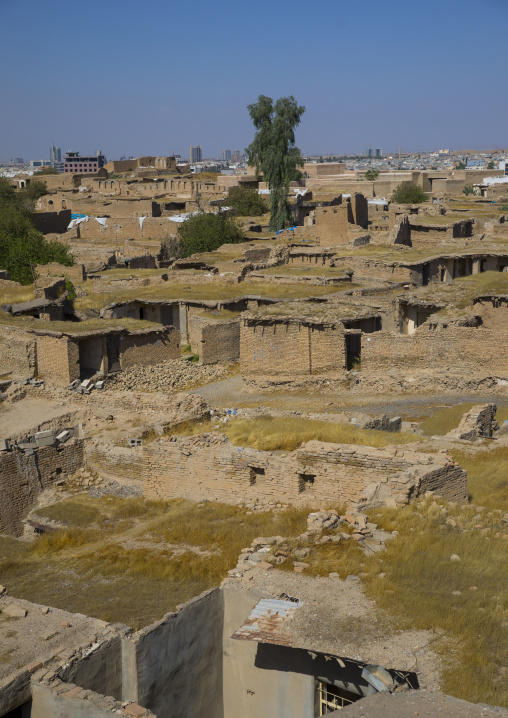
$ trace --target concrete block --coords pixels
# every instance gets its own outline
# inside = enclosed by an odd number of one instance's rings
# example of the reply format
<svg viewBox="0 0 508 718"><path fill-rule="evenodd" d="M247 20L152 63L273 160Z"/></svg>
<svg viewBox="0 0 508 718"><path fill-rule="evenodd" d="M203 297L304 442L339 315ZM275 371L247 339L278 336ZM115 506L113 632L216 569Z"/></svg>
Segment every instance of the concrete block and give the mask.
<svg viewBox="0 0 508 718"><path fill-rule="evenodd" d="M96 382L95 387L96 389L100 390L104 389L105 385L105 381L104 380L100 380Z"/></svg>
<svg viewBox="0 0 508 718"><path fill-rule="evenodd" d="M128 446L132 448L142 446L142 440L140 439L135 439L132 438L128 439Z"/></svg>
<svg viewBox="0 0 508 718"><path fill-rule="evenodd" d="M71 433L69 430L65 430L56 436L56 440L60 443L64 443L66 441L70 438L71 438Z"/></svg>
<svg viewBox="0 0 508 718"><path fill-rule="evenodd" d="M84 389L85 389L89 388L92 383L93 382L89 379L85 379L87 380L82 381L80 385Z"/></svg>
<svg viewBox="0 0 508 718"><path fill-rule="evenodd" d="M11 447L10 441L7 439L3 440L0 440L0 451L10 451Z"/></svg>

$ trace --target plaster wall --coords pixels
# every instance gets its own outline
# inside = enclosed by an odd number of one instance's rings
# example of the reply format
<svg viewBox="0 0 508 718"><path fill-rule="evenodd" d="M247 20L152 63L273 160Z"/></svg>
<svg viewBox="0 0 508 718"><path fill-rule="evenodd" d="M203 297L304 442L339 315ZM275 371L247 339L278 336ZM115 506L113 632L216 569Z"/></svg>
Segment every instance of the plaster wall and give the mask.
<svg viewBox="0 0 508 718"><path fill-rule="evenodd" d="M241 626L263 594L223 587L224 599L223 672L224 716L228 718L238 716L245 718L267 718L273 716L280 718L311 718L314 714L314 677L291 671L291 663L279 666L279 670L267 670L256 665L256 658L259 648L258 642L232 639L231 635Z"/></svg>
<svg viewBox="0 0 508 718"><path fill-rule="evenodd" d="M209 718L223 718L222 655L223 613L223 595L220 588L215 588L185 603L177 613L169 613L160 621L123 640L124 661L123 666L124 700L133 700L152 711L160 718L201 718L205 715Z"/></svg>

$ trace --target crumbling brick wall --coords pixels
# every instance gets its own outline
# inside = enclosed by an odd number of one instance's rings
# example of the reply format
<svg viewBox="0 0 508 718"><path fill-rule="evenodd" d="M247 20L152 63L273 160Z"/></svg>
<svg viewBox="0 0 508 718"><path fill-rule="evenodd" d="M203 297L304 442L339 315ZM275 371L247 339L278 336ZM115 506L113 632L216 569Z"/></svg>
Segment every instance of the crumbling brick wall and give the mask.
<svg viewBox="0 0 508 718"><path fill-rule="evenodd" d="M38 495L46 488L52 485L58 479L74 473L84 465L83 440L74 439L61 446L53 446L37 449L31 456L14 451L0 453L0 534L5 533L18 536L23 533L22 520L33 505Z"/></svg>
<svg viewBox="0 0 508 718"><path fill-rule="evenodd" d="M40 378L49 378L60 383L69 383L80 377L79 346L77 342L71 340L66 336L61 335L57 336L41 335L37 337L37 372Z"/></svg>
<svg viewBox="0 0 508 718"><path fill-rule="evenodd" d="M202 364L212 364L220 362L238 361L240 354L240 319L234 319L229 321L210 322L202 326L201 337L201 345L199 350L200 360Z"/></svg>
<svg viewBox="0 0 508 718"><path fill-rule="evenodd" d="M344 329L339 325L326 326L295 321L280 322L268 321L262 322L242 319L240 330L240 355L242 375L275 375L279 374L308 375L328 370L345 368L346 359L345 354Z"/></svg>
<svg viewBox="0 0 508 718"><path fill-rule="evenodd" d="M33 376L36 370L36 342L34 337L23 332L15 330L11 330L3 326L0 332L0 374L12 374L27 377Z"/></svg>
<svg viewBox="0 0 508 718"><path fill-rule="evenodd" d="M178 359L180 355L180 332L172 326L168 326L160 331L147 331L140 333L135 333L120 337L120 344L121 366L123 370L139 365L151 365L174 359Z"/></svg>
<svg viewBox="0 0 508 718"><path fill-rule="evenodd" d="M88 443L85 448L85 455L87 468L98 473L102 476L120 477L131 480L142 481L143 475L143 460L141 449L120 447L110 444L95 442L93 443Z"/></svg>
<svg viewBox="0 0 508 718"><path fill-rule="evenodd" d="M146 498L164 500L179 497L195 500L210 499L234 504L258 500L289 503L296 505L316 505L344 503L355 505L402 505L426 490L432 490L450 500L463 501L467 500L467 474L446 454L426 454L396 447L376 448L309 441L287 456L273 455L269 452L234 446L219 432L189 437L171 437L166 441L147 445L144 449L144 491Z"/></svg>

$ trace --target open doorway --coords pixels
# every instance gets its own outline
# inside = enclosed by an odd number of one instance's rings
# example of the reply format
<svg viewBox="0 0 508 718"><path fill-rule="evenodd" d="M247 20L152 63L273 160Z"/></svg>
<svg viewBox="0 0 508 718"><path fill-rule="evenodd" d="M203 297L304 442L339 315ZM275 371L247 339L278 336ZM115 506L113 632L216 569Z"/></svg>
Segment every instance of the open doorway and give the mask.
<svg viewBox="0 0 508 718"><path fill-rule="evenodd" d="M349 334L345 336L345 339L346 369L349 371L356 368L356 369L360 368L361 362L361 334Z"/></svg>
<svg viewBox="0 0 508 718"><path fill-rule="evenodd" d="M117 335L107 336L107 345L108 367L108 373L117 372L121 370L120 359L120 337Z"/></svg>

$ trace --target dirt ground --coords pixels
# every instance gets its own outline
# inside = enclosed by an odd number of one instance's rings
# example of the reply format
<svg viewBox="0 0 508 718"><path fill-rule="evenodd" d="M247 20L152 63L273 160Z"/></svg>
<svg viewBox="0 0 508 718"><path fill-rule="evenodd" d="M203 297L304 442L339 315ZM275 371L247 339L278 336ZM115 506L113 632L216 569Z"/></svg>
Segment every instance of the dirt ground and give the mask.
<svg viewBox="0 0 508 718"><path fill-rule="evenodd" d="M274 569L267 571L256 568L248 572L240 579L227 579L225 585L246 589L256 589L273 598L280 598L283 593L300 600L302 604L295 613L295 617L287 630L293 635L293 644L308 649L349 658L371 664L380 664L387 668L416 672L421 687L439 691L441 663L432 646L441 638L431 631L398 631L391 620L375 609L375 604L363 594L360 578L356 577L343 580L325 577L310 577Z"/></svg>

